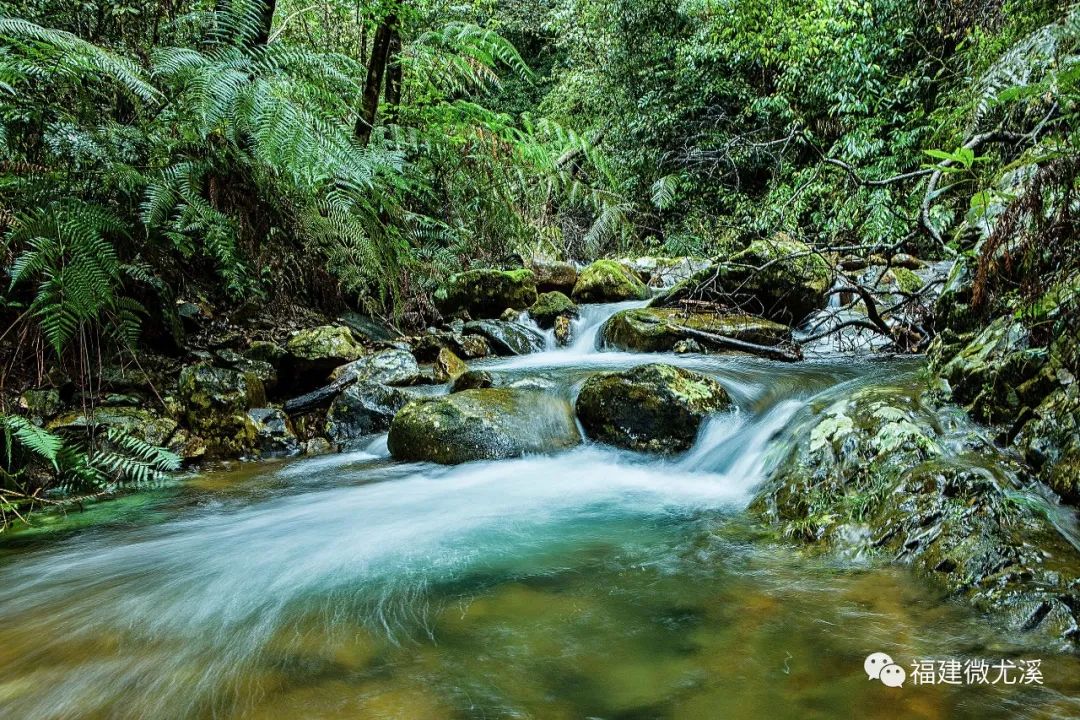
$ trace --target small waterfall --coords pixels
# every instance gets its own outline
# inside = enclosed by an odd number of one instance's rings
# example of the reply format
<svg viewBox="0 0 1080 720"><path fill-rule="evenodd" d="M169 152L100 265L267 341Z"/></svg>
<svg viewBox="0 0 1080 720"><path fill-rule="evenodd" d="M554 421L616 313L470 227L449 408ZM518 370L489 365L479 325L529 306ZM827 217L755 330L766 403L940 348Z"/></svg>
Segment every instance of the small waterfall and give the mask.
<svg viewBox="0 0 1080 720"><path fill-rule="evenodd" d="M598 352L597 345L599 333L604 324L607 320L620 311L645 307L649 301L630 301L618 303L579 305L579 317L573 324L573 343L564 351L577 355L586 355Z"/></svg>

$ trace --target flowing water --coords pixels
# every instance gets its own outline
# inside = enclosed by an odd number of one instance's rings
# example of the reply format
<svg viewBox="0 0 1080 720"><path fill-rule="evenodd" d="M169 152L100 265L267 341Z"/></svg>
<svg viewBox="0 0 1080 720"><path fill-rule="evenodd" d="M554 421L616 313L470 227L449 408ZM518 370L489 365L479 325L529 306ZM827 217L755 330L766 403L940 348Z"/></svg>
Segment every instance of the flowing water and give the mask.
<svg viewBox="0 0 1080 720"><path fill-rule="evenodd" d="M391 462L383 437L350 454L278 464L247 465L99 506L39 531L16 534L0 547L0 718L395 718L423 720L443 718L1061 718L1080 714L1080 660L1024 651L968 608L951 603L909 571L864 559L816 557L763 532L744 513L754 488L788 445L792 420L813 401L874 383L893 382L915 368L907 363L838 358L788 365L735 357L670 356L661 359L714 375L728 388L739 410L708 422L691 452L676 458L645 457L590 444L560 455L449 467ZM873 651L885 651L906 667L913 659L1041 658L1045 684L887 687L866 678L862 660ZM492 373L571 397L590 373L661 358L595 351L596 328L617 306L588 308L573 348L478 364Z"/></svg>

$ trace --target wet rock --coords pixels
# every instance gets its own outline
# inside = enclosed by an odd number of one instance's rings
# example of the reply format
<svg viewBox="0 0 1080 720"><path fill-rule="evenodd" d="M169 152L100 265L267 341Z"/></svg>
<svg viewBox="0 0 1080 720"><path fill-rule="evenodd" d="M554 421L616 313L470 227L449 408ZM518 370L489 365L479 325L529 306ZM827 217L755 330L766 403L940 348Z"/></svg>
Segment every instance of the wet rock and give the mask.
<svg viewBox="0 0 1080 720"><path fill-rule="evenodd" d="M412 351L415 357L421 362L434 362L442 348L448 348L461 358L472 359L486 357L492 354L492 349L485 337L475 334L463 334L464 323L460 323L460 330L447 332L431 332L421 336L415 340Z"/></svg>
<svg viewBox="0 0 1080 720"><path fill-rule="evenodd" d="M200 460L207 455L207 444L202 438L183 428L178 428L166 445L169 450L179 456L184 463L191 463Z"/></svg>
<svg viewBox="0 0 1080 720"><path fill-rule="evenodd" d="M746 314L755 315L789 325L796 325L812 313L825 307L828 292L832 284L832 269L829 263L806 244L781 234L770 239L757 240L728 260L701 271L654 301L655 307L679 307L690 301L702 301L715 303Z"/></svg>
<svg viewBox="0 0 1080 720"><path fill-rule="evenodd" d="M535 275L537 290L542 293L553 292L560 292L569 295L573 290L578 278L578 270L568 262L535 260L529 265Z"/></svg>
<svg viewBox="0 0 1080 720"><path fill-rule="evenodd" d="M335 449L332 443L327 439L323 437L315 437L305 443L304 450L306 455L313 457L335 453Z"/></svg>
<svg viewBox="0 0 1080 720"><path fill-rule="evenodd" d="M692 340L700 344L704 342L687 330L698 331L764 346L794 345L791 327L764 319L747 315L706 313L687 313L674 308L641 308L617 312L607 321L601 330L601 342L604 347L631 352L671 352L682 342ZM717 347L717 351L733 351Z"/></svg>
<svg viewBox="0 0 1080 720"><path fill-rule="evenodd" d="M573 301L580 303L603 303L633 300L644 300L650 297L651 293L641 280L615 260L599 260L590 265L581 272L572 293Z"/></svg>
<svg viewBox="0 0 1080 720"><path fill-rule="evenodd" d="M565 400L540 392L516 389L480 389L461 392L435 399L412 402L397 414L390 429L388 444L394 458L406 461L427 461L450 465L473 461L510 458L533 453L546 453L573 447L582 441L570 406Z"/></svg>
<svg viewBox="0 0 1080 720"><path fill-rule="evenodd" d="M244 373L258 378L263 384L265 389L271 389L276 386L278 378L276 369L272 363L268 361L255 359L228 349L223 349L215 352L215 363Z"/></svg>
<svg viewBox="0 0 1080 720"><path fill-rule="evenodd" d="M629 371L594 375L587 380L577 400L576 411L589 438L637 451L668 453L684 451L691 447L701 424L710 414L730 409L732 402L724 387L710 377L668 365L652 364L637 367Z"/></svg>
<svg viewBox="0 0 1080 720"><path fill-rule="evenodd" d="M677 354L701 354L705 352L705 349L696 341L691 339L689 340L682 340L675 344L673 351Z"/></svg>
<svg viewBox="0 0 1080 720"><path fill-rule="evenodd" d="M358 335L374 342L391 342L398 338L398 334L376 320L368 316L353 312L347 312L340 317L339 323L347 327Z"/></svg>
<svg viewBox="0 0 1080 720"><path fill-rule="evenodd" d="M234 370L201 364L184 368L180 375L177 394L188 427L207 442L208 454L218 456L240 456L252 451L258 430L247 413L247 409L266 406L265 391L259 378Z"/></svg>
<svg viewBox="0 0 1080 720"><path fill-rule="evenodd" d="M649 287L660 288L669 288L692 277L696 273L702 271L710 265L709 261L700 258L684 257L640 257L623 259L619 262L644 280Z"/></svg>
<svg viewBox="0 0 1080 720"><path fill-rule="evenodd" d="M518 310L508 308L500 317L499 319L505 322L517 322L521 320L522 316L522 312Z"/></svg>
<svg viewBox="0 0 1080 720"><path fill-rule="evenodd" d="M388 431L396 413L408 403L410 398L406 393L399 389L376 383L365 383L347 388L333 401L327 413L325 428L326 435L340 447L348 447L356 441L368 436Z"/></svg>
<svg viewBox="0 0 1080 720"><path fill-rule="evenodd" d="M912 294L919 292L924 287L924 282L913 270L902 267L893 267L884 274L881 281L883 285L889 288L894 288L901 293Z"/></svg>
<svg viewBox="0 0 1080 720"><path fill-rule="evenodd" d="M437 357L433 369L436 382L441 383L451 382L468 371L468 367L466 363L459 358L449 349L443 348Z"/></svg>
<svg viewBox="0 0 1080 720"><path fill-rule="evenodd" d="M1014 420L1025 403L1021 388L1030 396L1040 398L1046 393L1025 382L1040 376L1049 357L1045 349L1030 347L1028 332L1020 322L1007 318L999 318L986 328L940 369L940 376L948 382L952 399L963 406L977 419L992 423Z"/></svg>
<svg viewBox="0 0 1080 720"><path fill-rule="evenodd" d="M51 388L27 390L20 395L18 403L20 408L31 418L39 422L58 413L63 407L59 391Z"/></svg>
<svg viewBox="0 0 1080 720"><path fill-rule="evenodd" d="M1037 632L1043 642L1064 640L1061 618L1050 611L1066 609L1072 627L1078 614L1072 601L1080 555L1057 531L1033 495L1018 503L1010 498L1020 484L1021 470L1010 457L996 451L990 438L952 413L937 410L923 385L908 377L893 387L875 387L841 394L810 408L810 415L797 422L791 448L751 505L751 511L775 523L784 535L846 552L879 553L919 569L953 595L964 598L1022 632ZM853 535L843 531L851 527L865 528L861 546L849 548ZM977 460L965 448L977 449Z"/></svg>
<svg viewBox="0 0 1080 720"><path fill-rule="evenodd" d="M65 435L83 434L93 432L102 436L110 430L118 431L152 445L160 447L165 446L179 425L176 420L145 409L134 407L99 407L87 412L81 411L66 413L57 417L47 424L47 429Z"/></svg>
<svg viewBox="0 0 1080 720"><path fill-rule="evenodd" d="M1080 387L1073 381L1047 395L1033 412L1031 421L1025 424L1016 440L1016 444L1023 452L1026 460L1036 469L1039 479L1046 483L1065 501L1080 506Z"/></svg>
<svg viewBox="0 0 1080 720"><path fill-rule="evenodd" d="M494 386L494 379L492 375L485 371L470 370L464 373L455 380L452 387L451 392L455 393L469 390L490 388Z"/></svg>
<svg viewBox="0 0 1080 720"><path fill-rule="evenodd" d="M535 302L537 296L536 279L532 271L524 269L509 271L483 269L460 273L451 277L447 284L436 293L436 299L440 312L447 316L465 313L474 318L499 318L506 309L525 310Z"/></svg>
<svg viewBox="0 0 1080 720"><path fill-rule="evenodd" d="M280 408L256 408L248 411L248 415L255 427L255 447L263 457L290 457L300 454L302 449L295 432L288 417Z"/></svg>
<svg viewBox="0 0 1080 720"><path fill-rule="evenodd" d="M561 292L542 293L529 311L529 315L540 328L547 329L552 329L555 325L556 320L560 317L565 316L569 318L578 317L578 307L571 299Z"/></svg>
<svg viewBox="0 0 1080 720"><path fill-rule="evenodd" d="M523 355L541 351L545 348L546 343L544 337L531 328L520 324L495 320L482 320L466 323L465 330L469 333L482 336L495 353L502 356Z"/></svg>
<svg viewBox="0 0 1080 720"><path fill-rule="evenodd" d="M323 326L311 329L299 331L290 338L286 345L286 354L282 361L282 372L289 377L291 387L301 390L311 389L325 383L334 369L363 357L366 351L356 340L348 328L341 326Z"/></svg>
<svg viewBox="0 0 1080 720"><path fill-rule="evenodd" d="M411 385L416 382L420 374L420 368L414 355L409 350L389 349L373 353L353 362L335 369L331 375L333 381L343 380L361 383L372 382L395 386Z"/></svg>
<svg viewBox="0 0 1080 720"><path fill-rule="evenodd" d="M556 318L554 325L554 335L556 342L559 347L567 347L571 345L573 341L573 326L571 318L565 315L562 315Z"/></svg>
<svg viewBox="0 0 1080 720"><path fill-rule="evenodd" d="M249 359L256 361L264 362L276 367L287 354L286 349L271 341L256 340L251 342L247 350L242 354Z"/></svg>

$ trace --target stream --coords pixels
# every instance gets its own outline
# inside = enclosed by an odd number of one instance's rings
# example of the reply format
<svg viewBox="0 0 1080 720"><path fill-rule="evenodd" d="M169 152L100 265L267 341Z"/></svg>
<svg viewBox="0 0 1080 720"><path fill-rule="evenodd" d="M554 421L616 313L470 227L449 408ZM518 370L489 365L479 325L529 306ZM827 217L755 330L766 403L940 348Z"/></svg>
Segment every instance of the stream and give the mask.
<svg viewBox="0 0 1080 720"><path fill-rule="evenodd" d="M649 457L591 444L562 454L448 467L393 462L383 435L350 453L295 461L241 465L91 507L42 530L14 534L0 545L0 717L33 720L68 718L387 718L690 719L707 718L1058 718L1080 716L1080 658L1027 650L968 606L952 602L914 572L881 559L816 554L771 535L744 512L755 488L791 445L791 426L807 407L870 385L914 378L919 362L821 354L794 366L745 357L611 354L595 350L597 329L621 305L585 306L573 347L473 363L471 367L572 398L590 373L662 360L712 375L727 388L739 410L708 421L690 452L674 458ZM880 650L911 671L912 660L1041 658L1042 684L885 685L867 679L862 660Z"/></svg>

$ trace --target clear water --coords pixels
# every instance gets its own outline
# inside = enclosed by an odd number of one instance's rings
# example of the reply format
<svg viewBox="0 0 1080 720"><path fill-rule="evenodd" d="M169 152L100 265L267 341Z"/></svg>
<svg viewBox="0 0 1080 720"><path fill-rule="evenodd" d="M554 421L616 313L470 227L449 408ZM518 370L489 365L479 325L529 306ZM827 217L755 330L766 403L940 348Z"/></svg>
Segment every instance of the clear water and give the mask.
<svg viewBox="0 0 1080 720"><path fill-rule="evenodd" d="M743 512L753 490L786 447L791 419L816 398L902 377L909 366L844 360L779 365L752 359L687 356L662 358L715 375L731 392L739 411L710 421L686 456L661 460L591 445L563 454L449 468L391 462L381 437L359 452L285 464L243 466L114 503L10 537L0 549L0 718L663 718L1060 718L1080 715L1080 659L1025 651L967 607L951 603L907 570L867 562L816 557L763 533ZM862 673L863 657L882 650L905 664L916 658L1042 658L1045 685L887 688ZM483 363L486 369L572 397L589 372L658 360L657 356L600 353L578 344L565 350ZM590 308L578 327L583 339L614 309Z"/></svg>

